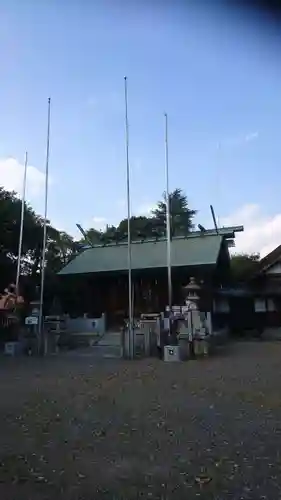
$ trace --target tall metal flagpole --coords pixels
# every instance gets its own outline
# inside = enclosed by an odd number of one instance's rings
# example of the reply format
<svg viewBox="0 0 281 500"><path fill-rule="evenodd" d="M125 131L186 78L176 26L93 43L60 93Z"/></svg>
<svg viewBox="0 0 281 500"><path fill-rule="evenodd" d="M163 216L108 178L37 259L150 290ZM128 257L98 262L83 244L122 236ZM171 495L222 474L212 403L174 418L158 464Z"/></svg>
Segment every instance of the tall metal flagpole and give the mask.
<svg viewBox="0 0 281 500"><path fill-rule="evenodd" d="M44 289L45 271L46 251L47 227L47 220L48 198L48 188L49 166L49 154L50 132L50 118L51 104L51 100L52 99L48 98L48 107L47 130L47 138L46 155L45 178L45 206L44 215L43 238L42 254L41 263L41 277L40 300L39 313L38 336L39 343L38 347L39 349L44 348L43 315L43 311Z"/></svg>
<svg viewBox="0 0 281 500"><path fill-rule="evenodd" d="M133 358L134 356L134 341L133 318L132 289L132 275L131 252L131 236L130 219L131 215L130 204L130 175L129 152L129 135L128 112L128 107L127 84L127 77L124 77L125 104L125 121L126 143L126 166L127 188L127 217L128 223L127 227L128 239L128 294L129 316L129 323L128 327L129 333L129 343L130 357Z"/></svg>
<svg viewBox="0 0 281 500"><path fill-rule="evenodd" d="M221 142L218 142L217 147L217 195L218 205L220 208L221 196L221 185L220 187L221 182L219 181L221 181L220 177L221 177L220 165L221 155ZM217 225L219 229L220 227L220 217L218 213L217 220Z"/></svg>
<svg viewBox="0 0 281 500"><path fill-rule="evenodd" d="M25 200L26 188L27 168L28 158L28 154L26 151L25 155L24 170L23 184L22 197L21 211L20 230L19 238L18 253L17 271L16 278L16 292L18 296L19 294L19 282L20 278L21 260L22 250L23 232L24 216Z"/></svg>
<svg viewBox="0 0 281 500"><path fill-rule="evenodd" d="M167 262L168 284L168 303L170 314L172 309L172 285L171 262L171 224L170 209L169 186L169 161L168 138L168 117L166 112L164 116L165 118L165 163L166 185L166 224L167 246ZM170 329L170 320L169 322L169 331Z"/></svg>

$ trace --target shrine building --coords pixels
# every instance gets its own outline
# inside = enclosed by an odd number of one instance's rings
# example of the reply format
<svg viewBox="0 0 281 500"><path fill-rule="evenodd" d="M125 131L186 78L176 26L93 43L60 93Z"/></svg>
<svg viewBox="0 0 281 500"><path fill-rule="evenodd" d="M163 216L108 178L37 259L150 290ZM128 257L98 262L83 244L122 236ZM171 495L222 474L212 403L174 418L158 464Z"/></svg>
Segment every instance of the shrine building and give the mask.
<svg viewBox="0 0 281 500"><path fill-rule="evenodd" d="M98 318L104 313L108 329L121 324L128 315L128 245L124 242L94 246L83 250L59 272L60 283L64 292L62 299L63 308L65 312L77 317L86 316L92 318ZM183 303L182 290L192 276L201 284L203 292L203 308L209 311L213 309L213 301L217 290L228 285L230 278L230 262L229 247L234 245L235 233L243 231L243 226L223 228L190 232L186 237L173 237L171 241L172 293L172 301L175 305ZM131 249L133 301L134 317L138 318L143 313L164 311L168 303L167 266L167 240L163 238L132 242Z"/></svg>

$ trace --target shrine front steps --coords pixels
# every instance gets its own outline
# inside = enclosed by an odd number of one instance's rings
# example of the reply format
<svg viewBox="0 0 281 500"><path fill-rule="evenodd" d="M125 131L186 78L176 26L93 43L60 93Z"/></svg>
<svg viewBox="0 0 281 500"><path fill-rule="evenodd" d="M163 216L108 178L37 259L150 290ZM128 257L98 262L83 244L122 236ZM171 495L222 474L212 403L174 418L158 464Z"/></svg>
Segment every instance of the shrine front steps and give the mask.
<svg viewBox="0 0 281 500"><path fill-rule="evenodd" d="M88 341L87 345L83 345L66 353L70 356L77 356L101 358L120 358L122 354L121 345L121 332L107 332L98 339L94 338Z"/></svg>

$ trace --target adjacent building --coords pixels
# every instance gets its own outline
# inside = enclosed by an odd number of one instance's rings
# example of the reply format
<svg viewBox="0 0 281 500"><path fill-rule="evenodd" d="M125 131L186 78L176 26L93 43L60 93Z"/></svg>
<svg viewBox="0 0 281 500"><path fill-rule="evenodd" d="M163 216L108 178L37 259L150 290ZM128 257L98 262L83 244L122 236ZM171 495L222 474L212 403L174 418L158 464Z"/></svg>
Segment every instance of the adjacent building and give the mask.
<svg viewBox="0 0 281 500"><path fill-rule="evenodd" d="M229 287L225 286L217 292L218 301L215 301L215 308L220 325L226 325L230 327L233 332L239 332L243 334L248 330L257 330L262 331L268 327L281 327L281 244L258 262L254 272L244 278L243 282L233 287Z"/></svg>

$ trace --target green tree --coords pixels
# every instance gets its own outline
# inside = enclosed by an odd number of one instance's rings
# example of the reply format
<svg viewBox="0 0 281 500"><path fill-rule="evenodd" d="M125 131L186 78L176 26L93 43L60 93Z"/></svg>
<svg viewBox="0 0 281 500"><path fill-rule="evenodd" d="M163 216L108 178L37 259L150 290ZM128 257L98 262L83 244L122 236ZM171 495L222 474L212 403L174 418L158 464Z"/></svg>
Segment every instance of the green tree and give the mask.
<svg viewBox="0 0 281 500"><path fill-rule="evenodd" d="M257 253L248 254L246 253L236 254L232 255L231 262L231 271L234 282L241 282L247 279L258 267L260 259L260 255Z"/></svg>
<svg viewBox="0 0 281 500"><path fill-rule="evenodd" d="M14 281L16 276L16 263L18 255L18 247L20 227L21 211L21 202L14 192L7 191L0 187L0 225L1 229L0 234L0 264L1 268L0 289L10 281ZM36 246L38 234L41 229L41 222L39 218L28 204L25 204L24 211L24 226L22 252L22 270L28 273L31 263L31 258Z"/></svg>
<svg viewBox="0 0 281 500"><path fill-rule="evenodd" d="M145 239L153 236L153 232L155 225L155 221L152 217L138 216L132 216L130 220L130 224L131 238L132 240ZM127 224L128 219L123 219L119 224L117 228L117 233L120 239L127 237L128 227L128 222Z"/></svg>
<svg viewBox="0 0 281 500"><path fill-rule="evenodd" d="M72 237L65 232L64 231L60 231L53 227L48 224L47 231L46 260L47 266L48 271L53 273L57 272L64 266L69 262L73 255L77 254L77 245Z"/></svg>
<svg viewBox="0 0 281 500"><path fill-rule="evenodd" d="M193 219L197 212L189 208L187 197L180 188L176 188L173 192L169 194L169 203L171 226L171 232L173 236L185 235L191 231L194 228ZM164 234L166 233L166 193L163 194L164 200L158 202L156 208L152 212L152 216L154 219L155 227Z"/></svg>
<svg viewBox="0 0 281 500"><path fill-rule="evenodd" d="M142 239L140 240L155 237L166 237L166 210L165 193L164 200L159 201L155 210L152 211L150 216L131 216L130 223L131 237L132 241ZM172 236L185 235L193 229L193 221L196 211L189 208L187 198L181 189L176 189L169 196L170 202L171 228ZM123 241L127 238L128 227L127 218L121 221L117 227L113 226L108 226L104 232L97 231L96 229L89 229L86 233L92 244L105 244ZM85 238L79 242L86 244Z"/></svg>
<svg viewBox="0 0 281 500"><path fill-rule="evenodd" d="M7 191L2 187L0 187L0 225L1 229L0 234L0 293L10 281L15 281L17 263L22 201L16 195L16 193ZM43 236L43 221L42 217L38 216L29 205L25 202L24 213L23 240L22 248L21 269L21 274L34 286L39 283L42 254ZM46 266L49 274L55 274L61 267L67 263L76 250L76 245L72 238L64 232L61 232L54 228L48 222L47 229Z"/></svg>
<svg viewBox="0 0 281 500"><path fill-rule="evenodd" d="M101 233L100 240L101 243L105 244L113 242L118 241L120 235L119 234L116 227L113 225L107 225L105 231Z"/></svg>
<svg viewBox="0 0 281 500"><path fill-rule="evenodd" d="M89 229L85 231L87 238L84 238L84 237L79 240L79 243L83 245L88 245L88 241L92 243L90 244L99 244L101 241L103 234L102 232L94 228L89 228Z"/></svg>

